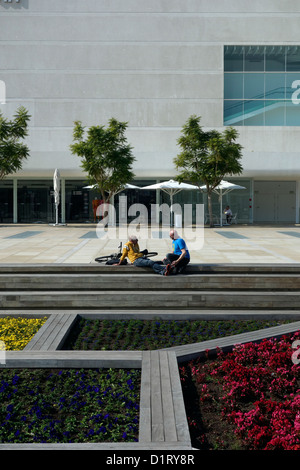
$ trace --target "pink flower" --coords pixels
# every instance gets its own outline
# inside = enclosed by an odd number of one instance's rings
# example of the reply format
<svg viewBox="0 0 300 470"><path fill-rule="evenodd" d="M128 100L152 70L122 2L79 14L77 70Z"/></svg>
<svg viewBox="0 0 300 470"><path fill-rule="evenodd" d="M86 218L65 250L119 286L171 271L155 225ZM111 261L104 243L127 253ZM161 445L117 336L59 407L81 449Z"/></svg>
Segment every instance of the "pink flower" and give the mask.
<svg viewBox="0 0 300 470"><path fill-rule="evenodd" d="M296 416L295 418L294 425L296 431L299 432L300 432L300 411Z"/></svg>

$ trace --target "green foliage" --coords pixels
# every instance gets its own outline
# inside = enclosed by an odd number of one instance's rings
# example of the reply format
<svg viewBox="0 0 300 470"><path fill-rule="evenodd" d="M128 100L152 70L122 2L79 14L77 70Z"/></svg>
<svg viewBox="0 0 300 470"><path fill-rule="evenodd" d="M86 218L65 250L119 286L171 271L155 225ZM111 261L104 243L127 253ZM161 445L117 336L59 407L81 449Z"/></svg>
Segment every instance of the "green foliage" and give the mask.
<svg viewBox="0 0 300 470"><path fill-rule="evenodd" d="M27 111L24 107L20 107L17 111L12 120L9 120L3 117L2 113L0 113L0 180L9 174L14 173L22 168L22 164L29 154L29 148L20 141L28 135L28 124L30 117Z"/></svg>
<svg viewBox="0 0 300 470"><path fill-rule="evenodd" d="M1 418L0 435L0 443L59 443L136 442L138 437L139 417L140 385L141 375L139 369L61 369L15 369L0 369L0 414Z"/></svg>
<svg viewBox="0 0 300 470"><path fill-rule="evenodd" d="M206 184L209 206L209 211L211 215L211 194L225 176L242 174L242 166L240 161L242 156L242 148L240 144L236 142L238 135L237 131L231 127L227 128L222 132L215 130L204 131L200 124L200 117L193 115L187 121L182 130L182 134L177 141L181 151L174 160L175 167L179 172L177 179L181 181L187 180L200 187L202 184Z"/></svg>
<svg viewBox="0 0 300 470"><path fill-rule="evenodd" d="M135 159L132 153L132 148L127 142L125 134L127 123L118 121L114 118L110 119L106 128L103 126L92 126L86 132L80 121L74 122L73 143L70 147L73 154L81 158L81 166L88 175L89 183L96 184L104 201L107 201L135 177L132 171L132 165Z"/></svg>
<svg viewBox="0 0 300 470"><path fill-rule="evenodd" d="M216 320L163 320L159 318L152 320L135 319L125 320L111 320L89 319L81 318L73 328L64 346L64 350L152 350L162 348L178 346L195 343L237 334L249 331L253 331L278 325L285 322L273 320L268 321L264 320L255 320L251 321L245 320L238 321L234 320L214 321Z"/></svg>

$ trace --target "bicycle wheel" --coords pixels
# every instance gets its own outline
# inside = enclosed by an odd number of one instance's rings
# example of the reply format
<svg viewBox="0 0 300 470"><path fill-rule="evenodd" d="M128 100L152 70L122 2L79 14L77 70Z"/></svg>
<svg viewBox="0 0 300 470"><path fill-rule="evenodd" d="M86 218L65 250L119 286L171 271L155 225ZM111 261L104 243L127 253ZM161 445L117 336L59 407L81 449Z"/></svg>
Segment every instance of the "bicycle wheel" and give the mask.
<svg viewBox="0 0 300 470"><path fill-rule="evenodd" d="M148 257L152 257L158 255L158 252L149 252L145 255L148 259Z"/></svg>
<svg viewBox="0 0 300 470"><path fill-rule="evenodd" d="M95 261L100 263L104 263L107 262L107 261L112 259L114 257L111 255L105 255L107 256L102 256L95 258Z"/></svg>

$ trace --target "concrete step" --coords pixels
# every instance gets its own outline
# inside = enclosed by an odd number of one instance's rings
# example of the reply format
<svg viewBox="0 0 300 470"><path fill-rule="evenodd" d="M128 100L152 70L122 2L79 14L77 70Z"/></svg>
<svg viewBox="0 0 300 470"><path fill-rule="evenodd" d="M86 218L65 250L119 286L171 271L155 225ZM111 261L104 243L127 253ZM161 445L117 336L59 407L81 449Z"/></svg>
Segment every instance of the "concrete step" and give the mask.
<svg viewBox="0 0 300 470"><path fill-rule="evenodd" d="M106 266L98 263L92 264L54 264L0 264L0 274L27 274L44 274L42 273L75 274L94 274L98 273L109 274L141 274L151 273L151 269L147 268L138 268L132 265L120 266ZM252 273L263 274L284 274L289 273L300 274L300 264L255 264L251 265L243 264L194 264L190 263L187 268L187 275L192 274L215 273L241 273L248 274Z"/></svg>
<svg viewBox="0 0 300 470"><path fill-rule="evenodd" d="M234 273L208 273L172 276L164 277L150 273L113 274L95 273L77 274L79 273L5 273L7 274L0 273L0 291L35 291L40 290L57 291L61 290L76 291L112 290L117 291L129 291L139 289L144 291L153 290L155 291L174 290L180 289L189 291L218 290L228 290L232 291L248 289L262 291L282 290L295 291L300 289L300 276L294 273L274 274L249 273L249 274L242 273L238 274Z"/></svg>
<svg viewBox="0 0 300 470"><path fill-rule="evenodd" d="M135 290L135 292L129 291L115 291L111 290L103 291L80 292L72 291L46 291L0 292L0 301L1 309L12 310L19 309L45 310L58 309L62 310L71 309L94 309L98 310L121 309L143 310L152 309L162 310L167 309L233 309L254 310L259 309L280 310L298 310L300 303L300 292L290 292L276 291L272 292L258 291L189 291L176 289L178 290L152 291Z"/></svg>
<svg viewBox="0 0 300 470"><path fill-rule="evenodd" d="M136 268L132 266L119 267L86 265L74 265L8 266L0 265L0 308L10 310L70 310L74 309L107 310L119 309L132 310L168 309L181 310L189 309L242 310L299 310L300 300L300 265L253 265L249 267L242 265L192 265L188 274L168 277L160 276L148 269Z"/></svg>

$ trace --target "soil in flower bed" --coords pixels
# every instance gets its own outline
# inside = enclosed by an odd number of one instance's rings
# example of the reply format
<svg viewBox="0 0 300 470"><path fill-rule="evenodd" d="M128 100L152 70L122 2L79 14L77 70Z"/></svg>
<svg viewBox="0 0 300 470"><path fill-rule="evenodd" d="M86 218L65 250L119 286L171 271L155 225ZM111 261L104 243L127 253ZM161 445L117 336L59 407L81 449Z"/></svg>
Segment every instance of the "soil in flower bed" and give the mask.
<svg viewBox="0 0 300 470"><path fill-rule="evenodd" d="M140 370L107 369L0 369L0 443L68 443L89 442L135 442L138 438L140 380Z"/></svg>
<svg viewBox="0 0 300 470"><path fill-rule="evenodd" d="M228 353L207 351L206 356L180 366L181 380L193 447L203 450L300 450L300 365L293 360L295 342L300 340L300 331L290 335L280 338L266 339L260 342L237 345Z"/></svg>
<svg viewBox="0 0 300 470"><path fill-rule="evenodd" d="M87 319L80 317L77 322L63 347L64 350L151 350L195 343L207 340L265 328L289 322L287 321L240 321L188 320L184 321L176 320L163 320L159 319L151 320L141 320L137 319L129 320L97 320Z"/></svg>

